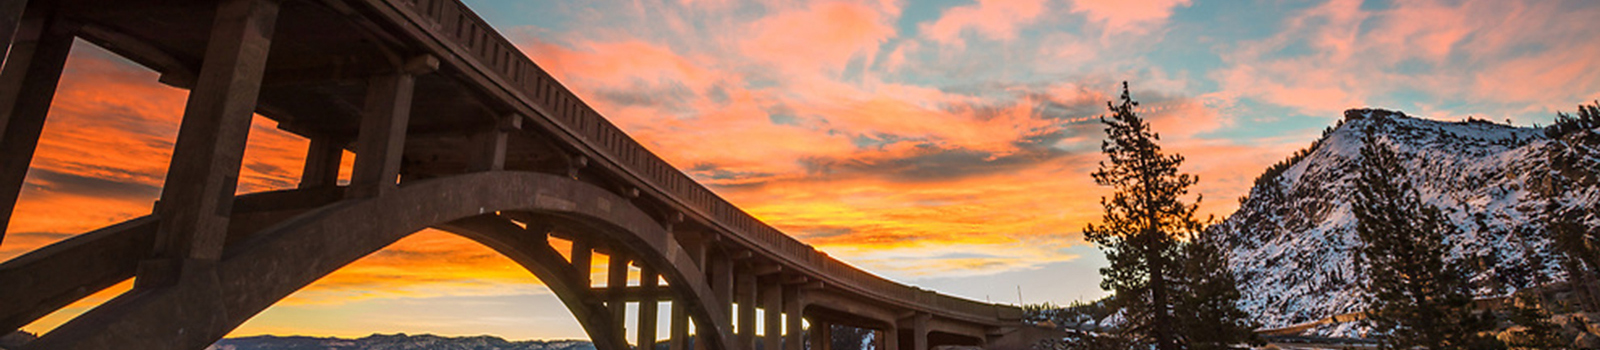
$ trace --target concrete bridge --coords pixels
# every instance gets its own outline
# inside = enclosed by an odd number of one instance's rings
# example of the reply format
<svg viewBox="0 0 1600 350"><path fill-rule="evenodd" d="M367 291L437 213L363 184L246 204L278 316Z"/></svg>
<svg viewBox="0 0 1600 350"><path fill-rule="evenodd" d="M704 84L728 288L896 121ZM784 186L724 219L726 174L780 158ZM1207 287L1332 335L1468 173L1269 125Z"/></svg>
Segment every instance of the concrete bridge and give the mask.
<svg viewBox="0 0 1600 350"><path fill-rule="evenodd" d="M664 335L672 350L803 349L802 333L825 340L830 324L876 329L885 349L924 350L944 344L1016 349L1026 345L1019 308L971 301L892 282L834 259L746 214L641 146L566 89L458 0L8 0L0 5L0 35L11 39L0 77L0 193L1 223L8 222L70 48L77 37L160 73L160 82L190 91L164 186L153 214L80 235L0 263L0 332L14 330L86 296L132 277L134 288L47 333L24 349L202 349L282 298L345 265L420 230L433 227L480 242L519 263L553 290L601 350L652 349ZM302 179L297 189L234 196L253 112L278 121L281 129L310 139ZM356 155L348 185L340 185L340 154L348 149ZM608 256L604 288L590 278L596 254ZM656 335L659 312L670 312L670 334ZM628 303L637 303L637 325L626 325ZM570 241L571 251L557 251L551 240ZM828 341L812 341L810 349L826 350ZM624 334L637 331L638 344L629 344ZM757 336L757 308L766 328ZM630 279L630 265L639 268L639 279Z"/></svg>

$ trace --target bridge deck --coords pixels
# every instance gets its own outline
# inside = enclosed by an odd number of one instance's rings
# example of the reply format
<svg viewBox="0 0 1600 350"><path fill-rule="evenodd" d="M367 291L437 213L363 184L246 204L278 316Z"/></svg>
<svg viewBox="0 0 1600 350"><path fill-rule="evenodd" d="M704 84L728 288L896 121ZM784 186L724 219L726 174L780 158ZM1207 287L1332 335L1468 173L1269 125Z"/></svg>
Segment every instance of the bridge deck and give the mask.
<svg viewBox="0 0 1600 350"><path fill-rule="evenodd" d="M1022 317L1020 308L982 303L899 284L840 262L758 220L724 200L639 144L569 91L458 0L319 0L283 2L261 88L258 113L278 122L281 129L316 140L328 140L352 149L358 132L369 77L396 70L414 56L430 56L439 60L438 72L418 76L401 169L402 180L436 178L469 172L468 143L473 134L498 127L508 115L522 120L521 132L510 133L504 169L576 175L579 179L637 197L636 206L659 214L662 223L681 213L684 227L715 235L724 248L745 251L786 273L821 282L831 292L857 296L901 311L987 327L1010 326ZM80 28L77 36L161 73L161 82L184 88L192 87L204 56L215 5L208 1L158 0L61 0L66 19Z"/></svg>

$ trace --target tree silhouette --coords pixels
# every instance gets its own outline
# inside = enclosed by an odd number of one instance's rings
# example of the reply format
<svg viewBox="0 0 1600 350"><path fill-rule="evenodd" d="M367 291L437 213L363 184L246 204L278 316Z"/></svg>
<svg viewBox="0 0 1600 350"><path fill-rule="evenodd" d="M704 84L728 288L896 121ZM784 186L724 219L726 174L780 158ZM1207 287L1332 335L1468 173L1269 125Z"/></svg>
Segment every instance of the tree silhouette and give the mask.
<svg viewBox="0 0 1600 350"><path fill-rule="evenodd" d="M1109 137L1100 148L1110 159L1091 175L1098 185L1114 187L1115 191L1110 198L1101 198L1104 213L1100 224L1088 224L1084 231L1086 239L1096 244L1106 255L1111 266L1100 269L1103 278L1101 288L1115 292L1114 305L1123 310L1122 332L1129 339L1149 344L1160 350L1182 350L1178 329L1180 321L1174 313L1182 288L1182 250L1178 237L1200 231L1203 225L1193 217L1198 204L1186 204L1180 199L1197 180L1195 176L1177 172L1184 159L1181 155L1163 153L1156 141L1160 138L1133 110L1139 104L1132 100L1124 81L1120 105L1107 104L1112 116L1100 118Z"/></svg>

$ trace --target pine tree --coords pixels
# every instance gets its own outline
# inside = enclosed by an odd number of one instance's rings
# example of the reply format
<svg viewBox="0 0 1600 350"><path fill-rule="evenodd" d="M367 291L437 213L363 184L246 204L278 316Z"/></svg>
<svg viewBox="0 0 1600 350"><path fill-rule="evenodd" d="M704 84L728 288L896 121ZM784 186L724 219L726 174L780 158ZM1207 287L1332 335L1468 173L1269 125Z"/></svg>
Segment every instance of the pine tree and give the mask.
<svg viewBox="0 0 1600 350"><path fill-rule="evenodd" d="M1237 307L1241 295L1220 244L1212 235L1201 235L1193 238L1184 246L1184 261L1185 293L1178 300L1176 314L1180 321L1180 337L1189 349L1203 350L1228 349L1240 344L1262 345L1262 340L1252 331L1259 326L1249 320L1247 314Z"/></svg>
<svg viewBox="0 0 1600 350"><path fill-rule="evenodd" d="M1406 169L1392 149L1369 136L1361 150L1361 165L1355 186L1354 214L1357 220L1356 231L1362 242L1359 259L1368 275L1367 292L1371 297L1368 318L1384 347L1392 349L1444 349L1495 348L1494 339L1477 335L1493 326L1492 319L1473 314L1467 279L1460 266L1448 263L1445 237L1459 229L1443 218L1439 210L1420 201L1418 192L1409 184Z"/></svg>
<svg viewBox="0 0 1600 350"><path fill-rule="evenodd" d="M1536 289L1513 294L1511 300L1511 306L1507 311L1508 321L1523 328L1512 333L1507 345L1522 349L1566 349L1572 346L1570 339L1560 336L1561 327L1551 320L1551 316L1543 307L1544 303L1540 295L1541 291Z"/></svg>
<svg viewBox="0 0 1600 350"><path fill-rule="evenodd" d="M1116 306L1123 310L1125 322L1121 328L1128 339L1148 344L1159 350L1177 350L1183 348L1177 331L1180 322L1174 314L1174 305L1181 296L1182 250L1178 236L1200 231L1202 225L1193 217L1197 206L1183 203L1180 199L1197 180L1192 174L1178 174L1178 167L1185 159L1179 155L1163 153L1156 142L1160 138L1133 110L1138 104L1132 100L1124 81L1120 105L1107 104L1112 116L1108 119L1102 116L1110 140L1103 141L1101 149L1110 159L1110 163L1100 162L1100 168L1091 175L1098 185L1114 187L1115 191L1110 198L1102 197L1101 203L1105 211L1100 225L1090 224L1085 228L1085 238L1098 245L1106 256L1111 266L1100 269L1103 279L1100 287L1114 292Z"/></svg>

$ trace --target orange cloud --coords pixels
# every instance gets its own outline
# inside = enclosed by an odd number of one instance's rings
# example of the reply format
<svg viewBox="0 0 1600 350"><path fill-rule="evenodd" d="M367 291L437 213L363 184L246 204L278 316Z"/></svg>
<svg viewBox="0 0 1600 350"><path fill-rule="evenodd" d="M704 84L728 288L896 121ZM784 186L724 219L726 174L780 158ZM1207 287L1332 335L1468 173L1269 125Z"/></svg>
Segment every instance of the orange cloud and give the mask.
<svg viewBox="0 0 1600 350"><path fill-rule="evenodd" d="M896 34L890 25L891 19L881 12L865 5L841 2L818 2L800 10L782 11L751 23L748 29L751 34L739 43L740 53L745 57L769 64L782 71L797 74L804 72L841 72L852 59L860 58L869 60L876 56L879 45Z"/></svg>

